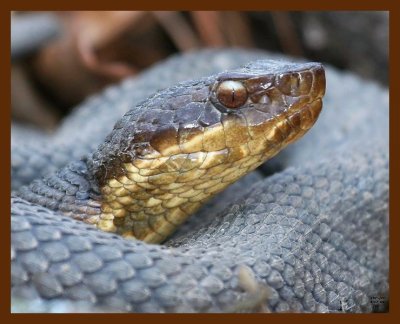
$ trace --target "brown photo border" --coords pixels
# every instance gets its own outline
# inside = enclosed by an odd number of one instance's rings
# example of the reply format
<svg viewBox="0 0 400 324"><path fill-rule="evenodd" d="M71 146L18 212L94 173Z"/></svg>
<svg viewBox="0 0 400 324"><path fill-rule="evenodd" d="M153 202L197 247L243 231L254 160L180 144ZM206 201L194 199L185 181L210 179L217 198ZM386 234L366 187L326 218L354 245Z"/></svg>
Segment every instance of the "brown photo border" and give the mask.
<svg viewBox="0 0 400 324"><path fill-rule="evenodd" d="M399 202L400 198L399 187L399 124L399 73L399 44L400 18L396 0L367 1L347 0L338 0L327 3L307 0L263 1L215 1L204 0L200 2L155 0L149 1L112 1L112 7L109 1L97 1L94 6L87 1L69 1L64 3L38 0L32 2L3 0L0 4L1 46L4 49L0 51L1 61L0 129L1 151L1 182L6 185L0 186L0 195L3 221L1 227L1 249L0 320L4 323L33 323L38 320L42 323L66 323L70 324L71 320L95 321L99 323L107 323L111 320L127 322L138 321L142 323L156 323L160 321L186 321L192 323L199 323L212 321L235 323L249 321L261 323L269 320L292 321L308 324L312 322L336 323L337 321L371 323L382 321L398 322L400 304L399 293L400 288L399 281L400 240L399 225ZM241 10L245 11L254 10L382 10L390 12L390 63L389 67L390 95L390 280L390 309L388 313L370 314L10 314L10 219L9 215L10 205L10 150L11 102L10 76L11 72L10 59L10 14L12 10L40 11L45 10ZM371 130L372 137L375 131Z"/></svg>

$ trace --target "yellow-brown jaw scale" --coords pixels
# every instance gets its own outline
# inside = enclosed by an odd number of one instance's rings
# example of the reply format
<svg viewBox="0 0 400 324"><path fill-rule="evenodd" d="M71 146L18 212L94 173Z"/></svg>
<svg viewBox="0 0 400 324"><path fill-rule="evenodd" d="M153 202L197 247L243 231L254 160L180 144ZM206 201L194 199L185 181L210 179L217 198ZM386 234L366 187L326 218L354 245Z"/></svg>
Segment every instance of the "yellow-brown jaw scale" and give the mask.
<svg viewBox="0 0 400 324"><path fill-rule="evenodd" d="M302 136L315 122L322 108L322 99L325 89L325 76L323 67L318 63L292 64L271 61L258 61L241 69L196 81L187 82L161 92L130 111L117 123L113 131L94 155L89 165L98 182L102 197L100 215L92 216L88 221L103 230L154 243L161 242L211 197L276 154L282 149Z"/></svg>

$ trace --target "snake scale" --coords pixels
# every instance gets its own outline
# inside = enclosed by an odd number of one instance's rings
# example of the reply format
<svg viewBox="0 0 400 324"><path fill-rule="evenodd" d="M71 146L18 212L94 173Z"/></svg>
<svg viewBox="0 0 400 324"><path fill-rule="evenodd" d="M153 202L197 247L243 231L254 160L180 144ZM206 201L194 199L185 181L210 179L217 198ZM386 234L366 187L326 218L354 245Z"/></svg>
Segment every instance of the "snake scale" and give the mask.
<svg viewBox="0 0 400 324"><path fill-rule="evenodd" d="M151 241L161 241L173 229L167 228L160 232L161 238L141 226L132 229L132 221L123 221L121 227L111 228L106 216L98 218L97 214L99 207L107 211L109 206L99 206L94 199L101 193L101 185L107 184L106 194L115 193L111 179L127 176L127 170L135 170L129 159L119 160L113 147L132 148L129 125L142 117L134 109L117 123L113 133L101 144L124 113L134 107L150 107L154 100L159 100L155 107L169 100L185 83L191 89L198 87L198 95L180 93L182 107L191 107L190 100L197 96L199 102L206 102L201 93L203 81L214 92L210 102L222 111L255 104L281 99L277 93L261 93L255 100L248 102L249 85L242 97L243 88L236 83L249 77L263 78L264 92L273 82L260 71L267 67L264 63L249 64L245 70L220 74L217 83L207 83L210 78L198 79L204 76L232 69L255 60L277 58L264 52L235 50L207 50L172 58L154 67L135 79L129 79L89 99L78 107L51 138L37 132L28 132L16 126L12 129L12 186L14 190L11 213L12 247L11 254L12 296L32 304L40 311L52 311L54 305L65 305L73 310L140 312L217 312L238 311L311 312L370 312L378 309L370 300L380 297L387 301L388 285L388 96L386 90L373 83L359 80L356 76L326 68L327 90L320 118L304 139L292 145L257 171L253 172L223 192L178 228L174 235L162 245L150 244L101 231L88 224L64 215L74 214L89 222L104 220L104 228L127 236L136 235ZM161 151L170 151L174 143L156 139L153 143ZM192 107L181 117L193 122ZM242 144L249 139L238 136L231 146ZM118 167L114 173L105 166L108 160ZM203 118L203 126L214 123L211 113L208 118ZM231 78L228 90L216 86ZM290 93L300 88L297 80L294 88L283 90ZM91 169L102 181L90 179ZM299 67L308 70L310 66L295 63ZM150 153L146 147L140 146L141 152ZM279 105L274 108L274 114L280 114ZM174 86L178 81L196 79ZM257 158L248 169L260 163ZM265 178L272 168L276 173ZM47 174L44 180L31 181ZM168 88L152 96L153 91ZM163 138L173 138L165 131ZM77 200L86 202L79 207Z"/></svg>

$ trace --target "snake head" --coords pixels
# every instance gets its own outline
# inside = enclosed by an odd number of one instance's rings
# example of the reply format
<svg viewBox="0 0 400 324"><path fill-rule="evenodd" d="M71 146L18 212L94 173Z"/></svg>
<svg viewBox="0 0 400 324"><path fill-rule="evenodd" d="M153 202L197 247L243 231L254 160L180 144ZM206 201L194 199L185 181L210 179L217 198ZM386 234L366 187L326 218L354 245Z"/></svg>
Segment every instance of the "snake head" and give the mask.
<svg viewBox="0 0 400 324"><path fill-rule="evenodd" d="M317 63L291 63L275 61L256 61L240 69L226 72L198 80L185 82L159 92L129 111L115 126L113 130L88 163L91 170L98 180L103 199L98 227L130 237L134 237L150 242L161 242L180 224L211 197L276 154L290 143L298 139L315 123L321 110L325 86L325 76L323 66Z"/></svg>
<svg viewBox="0 0 400 324"><path fill-rule="evenodd" d="M220 74L212 85L210 98L211 106L221 112L220 120L209 120L210 127L221 122L224 130L227 147L250 146L258 146L257 152L264 151L263 158L267 159L271 157L287 145L301 137L315 123L322 108L322 98L325 92L325 75L323 66L318 63L291 63L265 60L251 63L241 69ZM256 152L252 148L249 153Z"/></svg>

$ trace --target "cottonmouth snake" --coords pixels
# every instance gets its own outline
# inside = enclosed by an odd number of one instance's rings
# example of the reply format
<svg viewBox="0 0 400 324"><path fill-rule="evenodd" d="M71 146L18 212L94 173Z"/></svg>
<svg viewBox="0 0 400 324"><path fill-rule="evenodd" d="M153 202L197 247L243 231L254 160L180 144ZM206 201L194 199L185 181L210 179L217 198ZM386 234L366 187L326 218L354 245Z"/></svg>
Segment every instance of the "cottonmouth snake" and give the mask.
<svg viewBox="0 0 400 324"><path fill-rule="evenodd" d="M181 111L181 120L194 121L192 95L183 91L198 86L197 103L211 103L214 108L222 103L226 106L217 108L219 118L228 110L236 110L235 103L239 100L239 108L282 100L273 90L267 98L257 94L270 88L271 80L262 72L266 65L259 62L236 74L224 73L220 78L247 80L249 75L263 80L254 95L247 84L243 100L241 84L231 84L219 94L222 80L206 78L201 81L187 82L160 92L148 101L138 102L151 92L151 78L163 79L161 72L177 76L179 68L188 71L206 67L200 72L206 74L265 57L263 52L226 51L206 51L172 59L148 72L136 81L129 80L82 104L52 139L26 140L22 146L15 131L13 144L13 188L39 175L62 166L60 171L19 190L16 197L12 198L12 295L30 299L40 297L44 300L82 300L106 310L150 312L231 311L256 311L261 309L275 311L336 312L344 311L355 312L375 310L371 298L386 296L388 267L387 246L388 153L387 144L387 93L375 85L366 83L360 93L360 81L329 69L327 98L329 104L329 81L334 84L328 109L335 109L320 127L324 129L274 162L280 172L245 189L241 183L226 193L218 208L202 209L178 230L174 237L163 246L148 244L101 231L65 215L70 214L126 236L135 235L151 241L160 241L182 219L171 216L171 222L159 232L155 230L161 223L157 217L150 226L132 226L132 218L122 217L122 222L108 222L115 206L119 208L124 199L113 205L121 190L119 185L110 181L129 177L130 171L143 168L132 164L128 153L122 158L115 148L133 149L152 154L147 147L139 144L150 140L144 136L137 142L131 140L131 133L139 123L154 135L153 126L169 116L161 116L168 110ZM161 109L144 122L135 108L116 124L114 131L91 157L79 160L81 156L89 153L105 136L102 117L114 122L121 111L130 109L136 103L139 108L164 105L167 109ZM162 137L155 136L152 144L167 155L175 148L183 149L171 135L171 129L166 129ZM284 75L281 88L288 94L298 91L313 92L313 86L303 90L302 76L286 83ZM229 146L242 145L257 133L250 133L233 138ZM266 156L255 144L258 157L246 167L253 168ZM216 122L211 112L208 117L203 116L202 128ZM236 176L216 169L215 175L235 180ZM99 195L111 195L103 207L97 203ZM212 89L212 98L205 101L201 89ZM71 124L75 124L79 132L67 134ZM185 109L168 106L171 102L182 104ZM27 155L35 157L41 157L30 164ZM278 104L273 110L274 116L280 113ZM165 83L179 81L167 76ZM243 146L235 160L244 156ZM154 174L136 174L133 179ZM319 69L317 65L299 70ZM285 133L281 133L279 143L284 141ZM169 84L153 85L161 89ZM236 97L231 101L232 87ZM68 160L78 159L64 167ZM99 209L108 215L98 215ZM371 140L370 128L375 130ZM229 133L229 119L225 126ZM166 208L174 208L175 201ZM184 138L196 139L186 134Z"/></svg>

